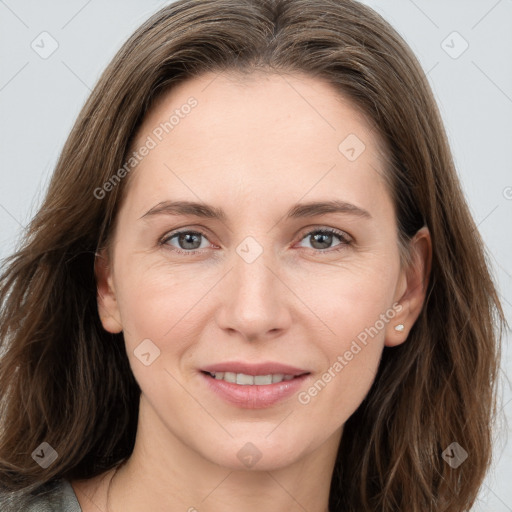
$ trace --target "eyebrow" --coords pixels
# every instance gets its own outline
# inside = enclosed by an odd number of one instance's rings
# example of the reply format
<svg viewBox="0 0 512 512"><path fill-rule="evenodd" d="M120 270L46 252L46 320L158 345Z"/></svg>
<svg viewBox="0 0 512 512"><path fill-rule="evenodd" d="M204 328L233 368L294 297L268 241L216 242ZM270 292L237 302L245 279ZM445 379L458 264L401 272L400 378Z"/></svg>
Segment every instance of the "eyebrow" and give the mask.
<svg viewBox="0 0 512 512"><path fill-rule="evenodd" d="M140 219L146 218L162 214L171 215L196 216L194 217L217 219L226 223L227 217L225 210L203 203L188 201L162 201L153 207L140 217ZM348 214L363 218L372 219L371 214L366 210L353 204L339 200L329 200L304 203L299 203L291 207L284 217L290 219L307 218L330 213L339 213Z"/></svg>

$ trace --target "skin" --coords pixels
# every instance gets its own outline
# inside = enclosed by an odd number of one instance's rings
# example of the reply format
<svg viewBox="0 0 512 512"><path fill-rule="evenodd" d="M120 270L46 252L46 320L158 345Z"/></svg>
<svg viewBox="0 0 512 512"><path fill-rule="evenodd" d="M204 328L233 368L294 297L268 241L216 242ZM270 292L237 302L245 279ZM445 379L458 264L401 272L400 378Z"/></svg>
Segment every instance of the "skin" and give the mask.
<svg viewBox="0 0 512 512"><path fill-rule="evenodd" d="M113 478L107 509L107 491L113 470L92 479L72 482L83 511L193 511L276 510L322 512L328 510L329 486L343 426L371 388L384 347L403 344L423 305L430 266L431 242L426 227L411 242L411 264L401 265L394 207L384 178L385 164L380 140L359 110L328 84L304 75L253 75L244 79L225 74L207 74L184 83L167 93L147 115L133 147L141 147L151 131L194 95L199 104L142 160L132 175L117 221L111 251L99 254L96 261L99 312L104 328L111 333L123 331L131 367L142 391L138 429L134 452ZM402 308L307 405L299 402L296 395L265 409L243 409L224 401L207 388L199 371L201 366L231 360L283 362L312 372L300 390L308 390L350 347L355 338L397 304ZM141 216L165 199L204 202L226 210L226 220L167 215ZM346 213L328 213L309 218L285 219L286 210L297 203L333 199L343 200L369 212L370 218ZM199 253L191 256L172 249L190 250L177 237L160 246L158 240L178 229L205 232L197 241ZM133 354L137 346L148 337L160 349L160 356L147 367ZM337 147L351 133L365 143L365 150L352 162ZM256 240L263 253L249 264L235 250L248 235ZM248 441L258 448L262 458L249 469L236 455ZM315 229L334 228L350 235L350 244L336 237L315 243ZM398 323L406 326L402 333L393 329Z"/></svg>

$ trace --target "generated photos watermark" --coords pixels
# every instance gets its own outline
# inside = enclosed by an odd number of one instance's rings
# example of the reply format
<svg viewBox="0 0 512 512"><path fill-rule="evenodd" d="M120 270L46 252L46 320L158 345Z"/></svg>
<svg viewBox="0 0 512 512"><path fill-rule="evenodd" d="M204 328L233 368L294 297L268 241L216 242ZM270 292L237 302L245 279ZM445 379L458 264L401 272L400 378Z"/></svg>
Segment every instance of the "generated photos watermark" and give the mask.
<svg viewBox="0 0 512 512"><path fill-rule="evenodd" d="M124 164L100 187L94 189L93 194L96 199L101 200L119 184L123 178L125 178L164 138L168 134L180 124L181 120L188 116L198 104L198 100L192 96L185 103L175 110L168 120L162 122L152 130L152 135L148 135L143 145L133 152Z"/></svg>
<svg viewBox="0 0 512 512"><path fill-rule="evenodd" d="M380 315L378 320L371 327L367 327L357 335L356 339L352 340L350 347L342 355L338 355L335 362L317 379L313 385L298 394L298 400L302 405L306 405L310 403L312 398L316 396L342 371L367 344L369 340L377 336L396 315L402 311L403 307L400 303L395 303L386 312Z"/></svg>

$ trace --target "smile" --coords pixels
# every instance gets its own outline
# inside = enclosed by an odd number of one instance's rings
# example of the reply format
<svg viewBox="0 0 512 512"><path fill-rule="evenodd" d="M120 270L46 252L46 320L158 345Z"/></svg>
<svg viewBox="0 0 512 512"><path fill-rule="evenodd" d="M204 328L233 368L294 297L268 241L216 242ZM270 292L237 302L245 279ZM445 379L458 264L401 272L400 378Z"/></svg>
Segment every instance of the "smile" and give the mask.
<svg viewBox="0 0 512 512"><path fill-rule="evenodd" d="M257 385L257 386L273 384L291 380L295 378L293 375L276 373L277 374L257 375L251 375L242 373L226 372L205 372L216 380L222 380L226 382L239 384L240 385Z"/></svg>

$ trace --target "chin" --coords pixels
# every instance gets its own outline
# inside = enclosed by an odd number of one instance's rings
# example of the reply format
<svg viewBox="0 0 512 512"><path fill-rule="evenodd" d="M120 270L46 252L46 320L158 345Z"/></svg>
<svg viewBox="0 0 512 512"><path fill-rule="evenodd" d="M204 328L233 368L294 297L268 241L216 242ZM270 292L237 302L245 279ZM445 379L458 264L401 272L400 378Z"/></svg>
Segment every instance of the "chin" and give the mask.
<svg viewBox="0 0 512 512"><path fill-rule="evenodd" d="M286 439L282 436L277 436L273 439L268 438L268 431L263 435L246 434L246 436L236 437L225 442L216 444L216 450L212 453L211 448L204 451L203 456L215 464L234 471L246 470L251 471L272 471L284 468L298 461L303 454L304 448L308 443L299 439L295 441L289 438Z"/></svg>

